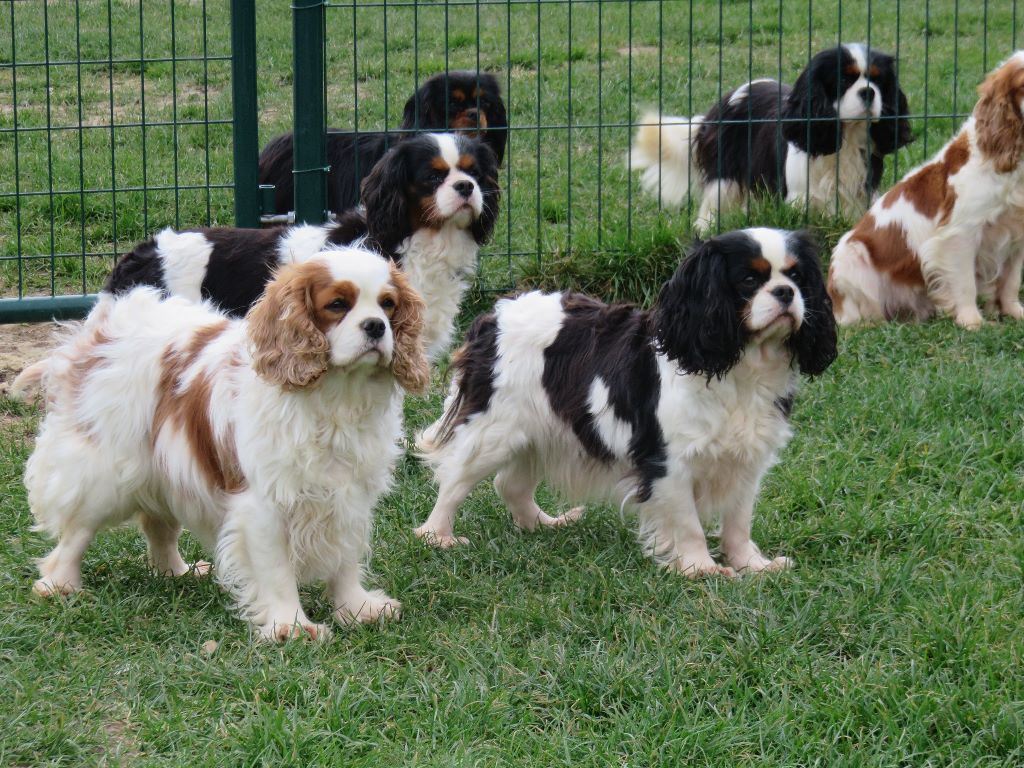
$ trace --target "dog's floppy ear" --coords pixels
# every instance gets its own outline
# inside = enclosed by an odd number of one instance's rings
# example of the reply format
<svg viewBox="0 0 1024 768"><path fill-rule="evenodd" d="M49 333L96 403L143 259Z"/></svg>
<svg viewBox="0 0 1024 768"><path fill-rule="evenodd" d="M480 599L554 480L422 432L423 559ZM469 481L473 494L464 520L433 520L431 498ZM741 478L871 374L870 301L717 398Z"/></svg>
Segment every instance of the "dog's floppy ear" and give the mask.
<svg viewBox="0 0 1024 768"><path fill-rule="evenodd" d="M488 97L488 105L486 109L487 128L482 135L483 140L490 146L495 155L498 167L502 166L507 142L507 132L508 121L506 107L502 98L497 78L491 73L480 73L479 78L480 86L486 93Z"/></svg>
<svg viewBox="0 0 1024 768"><path fill-rule="evenodd" d="M828 66L828 61L816 57L800 75L783 105L782 114L784 121L781 128L783 137L811 156L834 154L840 149L842 142L842 132L837 113L832 103L834 98L827 93L819 73L822 67Z"/></svg>
<svg viewBox="0 0 1024 768"><path fill-rule="evenodd" d="M670 280L663 285L654 312L656 342L659 351L676 363L683 372L721 378L739 361L747 338L747 333L741 321L737 293L729 280L727 258L717 248L716 239L703 242L697 241L690 255L683 260Z"/></svg>
<svg viewBox="0 0 1024 768"><path fill-rule="evenodd" d="M411 234L411 210L408 202L409 182L407 144L403 142L389 150L376 164L361 184L361 199L366 211L366 221L369 245L390 258L394 258L397 246Z"/></svg>
<svg viewBox="0 0 1024 768"><path fill-rule="evenodd" d="M447 79L443 73L432 77L425 81L407 101L404 108L401 129L433 130L446 128L446 119L445 110L447 106L447 100L445 90Z"/></svg>
<svg viewBox="0 0 1024 768"><path fill-rule="evenodd" d="M248 331L252 352L254 371L263 378L285 389L295 389L305 387L316 382L328 368L329 356L329 343L326 337L314 324L312 294L315 264L297 264L283 266L267 287L263 295L247 315Z"/></svg>
<svg viewBox="0 0 1024 768"><path fill-rule="evenodd" d="M1024 94L1024 77L1020 68L1005 64L983 80L978 89L980 98L974 110L978 147L993 163L997 172L1006 173L1016 168L1024 155L1024 122L1020 109L1020 101Z"/></svg>
<svg viewBox="0 0 1024 768"><path fill-rule="evenodd" d="M483 141L475 141L474 152L478 174L478 181L483 199L483 206L481 214L471 225L471 231L477 243L482 245L490 240L499 211L500 197L500 188L498 180L498 162L490 146Z"/></svg>
<svg viewBox="0 0 1024 768"><path fill-rule="evenodd" d="M831 299L827 292L820 265L817 243L807 232L793 232L788 239L787 248L797 259L799 272L795 279L804 302L804 314L800 327L789 339L787 343L802 373L813 377L825 371L837 356L837 332Z"/></svg>
<svg viewBox="0 0 1024 768"><path fill-rule="evenodd" d="M422 332L424 323L423 316L425 305L421 297L411 286L403 271L391 262L390 267L390 279L398 293L396 306L390 320L394 341L394 345L391 368L399 384L409 392L415 393L424 392L429 384L429 367L423 348Z"/></svg>
<svg viewBox="0 0 1024 768"><path fill-rule="evenodd" d="M900 87L895 68L895 60L890 56L883 54L875 54L873 61L890 74L883 82L881 91L881 113L878 122L872 124L870 128L871 139L875 154L882 155L892 154L900 148L912 142L913 136L909 121L906 116L910 113L907 97Z"/></svg>

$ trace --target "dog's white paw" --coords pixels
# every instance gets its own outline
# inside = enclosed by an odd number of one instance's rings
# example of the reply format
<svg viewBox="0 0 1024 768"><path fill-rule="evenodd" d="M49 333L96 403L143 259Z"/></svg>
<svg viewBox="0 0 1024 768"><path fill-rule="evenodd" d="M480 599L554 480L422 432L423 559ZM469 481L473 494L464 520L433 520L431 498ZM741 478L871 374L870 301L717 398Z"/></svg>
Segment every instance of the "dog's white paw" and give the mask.
<svg viewBox="0 0 1024 768"><path fill-rule="evenodd" d="M981 314L976 307L964 307L957 311L955 318L956 324L967 330L977 330L981 328L983 324L983 319Z"/></svg>
<svg viewBox="0 0 1024 768"><path fill-rule="evenodd" d="M355 623L374 623L380 620L398 620L401 615L401 603L379 590L365 592L362 597L349 600L343 605L339 605L335 612L336 619L340 624L347 625Z"/></svg>
<svg viewBox="0 0 1024 768"><path fill-rule="evenodd" d="M564 513L553 518L549 525L552 527L562 527L570 525L576 522L582 518L586 508L582 506L578 506L570 509Z"/></svg>
<svg viewBox="0 0 1024 768"><path fill-rule="evenodd" d="M36 581L33 585L33 591L36 595L47 598L71 595L81 590L81 584L65 580L56 580L52 577L45 577Z"/></svg>
<svg viewBox="0 0 1024 768"><path fill-rule="evenodd" d="M734 579L737 575L736 571L731 567L720 565L710 558L693 559L685 558L678 558L670 565L675 571L688 578L694 579L713 576L721 576Z"/></svg>
<svg viewBox="0 0 1024 768"><path fill-rule="evenodd" d="M259 634L263 639L278 642L283 642L295 638L310 639L316 641L324 641L330 638L332 634L332 630L324 624L306 621L280 622L271 622L258 628Z"/></svg>
<svg viewBox="0 0 1024 768"><path fill-rule="evenodd" d="M770 560L759 553L742 563L732 560L730 561L735 569L740 573L752 573L773 572L785 570L793 567L794 563L790 558L780 556Z"/></svg>
<svg viewBox="0 0 1024 768"><path fill-rule="evenodd" d="M415 535L429 545L439 548L445 549L461 545L465 545L469 543L468 538L449 534L441 534L431 530L422 527L414 529Z"/></svg>
<svg viewBox="0 0 1024 768"><path fill-rule="evenodd" d="M1010 318L1018 320L1024 319L1024 306L1019 302L1014 302L1001 310L1001 314Z"/></svg>

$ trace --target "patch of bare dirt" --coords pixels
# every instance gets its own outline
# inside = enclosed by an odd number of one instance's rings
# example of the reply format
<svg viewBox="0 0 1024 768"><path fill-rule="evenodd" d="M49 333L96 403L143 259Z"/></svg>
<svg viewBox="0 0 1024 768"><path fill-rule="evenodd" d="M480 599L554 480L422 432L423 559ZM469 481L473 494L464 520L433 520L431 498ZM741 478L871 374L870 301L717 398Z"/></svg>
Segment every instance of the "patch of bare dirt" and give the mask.
<svg viewBox="0 0 1024 768"><path fill-rule="evenodd" d="M622 56L629 56L631 53L636 54L654 54L659 51L659 47L650 45L633 45L632 48L628 47L621 47L616 49L618 54Z"/></svg>
<svg viewBox="0 0 1024 768"><path fill-rule="evenodd" d="M58 326L54 323L0 325L0 395L6 395L14 379L25 367L45 357L55 345L54 332Z"/></svg>

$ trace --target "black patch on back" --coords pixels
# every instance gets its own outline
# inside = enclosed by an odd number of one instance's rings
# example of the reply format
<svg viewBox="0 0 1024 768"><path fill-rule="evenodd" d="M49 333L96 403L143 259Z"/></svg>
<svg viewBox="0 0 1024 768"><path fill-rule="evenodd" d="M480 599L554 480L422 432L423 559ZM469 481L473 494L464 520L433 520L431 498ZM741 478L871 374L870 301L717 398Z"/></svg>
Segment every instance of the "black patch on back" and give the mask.
<svg viewBox="0 0 1024 768"><path fill-rule="evenodd" d="M232 316L244 316L252 305L259 299L279 264L277 244L288 228L279 227L268 229L212 228L199 230L213 245L204 279L201 285L201 297L211 301Z"/></svg>
<svg viewBox="0 0 1024 768"><path fill-rule="evenodd" d="M651 315L630 305L608 305L581 294L565 293L561 302L566 315L556 339L544 352L545 362L542 383L552 408L571 428L588 454L599 461L610 462L616 457L602 440L589 408L590 388L598 375L609 390L609 403L616 418L631 426L631 436L628 457L638 477L637 500L643 502L650 498L654 481L666 475L666 445L656 413L660 395L660 381L652 340Z"/></svg>
<svg viewBox="0 0 1024 768"><path fill-rule="evenodd" d="M212 247L201 284L193 287L203 298L212 302L232 316L243 317L261 295L280 264L278 246L280 241L291 229L286 227L259 229L216 227L186 231L202 234ZM117 262L104 289L118 295L140 285L150 285L168 294L161 254L153 238L140 244ZM345 213L328 233L326 244L347 245L367 234L366 220L362 211L355 210Z"/></svg>
<svg viewBox="0 0 1024 768"><path fill-rule="evenodd" d="M352 133L329 128L326 139L326 159L330 167L327 177L327 210L339 214L357 205L360 199L360 184L387 150L401 139L402 135L379 132ZM273 138L265 147L259 157L258 179L260 184L271 184L275 186L275 207L278 214L294 210L293 145L293 133L288 133Z"/></svg>
<svg viewBox="0 0 1024 768"><path fill-rule="evenodd" d="M783 132L783 124L778 121L792 89L787 85L773 81L749 84L746 97L733 104L728 103L734 91L728 93L706 113L697 134L695 156L705 180L722 179L737 182L746 189L756 189L785 196L786 192L785 175L786 141Z"/></svg>
<svg viewBox="0 0 1024 768"><path fill-rule="evenodd" d="M452 367L459 379L459 386L453 405L446 410L436 439L440 445L449 441L455 429L466 422L474 414L487 411L494 391L494 370L497 353L498 328L496 314L479 315L468 330L464 343L453 356Z"/></svg>
<svg viewBox="0 0 1024 768"><path fill-rule="evenodd" d="M166 287L161 259L159 257L155 239L149 239L137 245L132 251L121 256L115 265L104 287L105 291L118 295L129 291L138 286L149 286L157 288L166 294Z"/></svg>

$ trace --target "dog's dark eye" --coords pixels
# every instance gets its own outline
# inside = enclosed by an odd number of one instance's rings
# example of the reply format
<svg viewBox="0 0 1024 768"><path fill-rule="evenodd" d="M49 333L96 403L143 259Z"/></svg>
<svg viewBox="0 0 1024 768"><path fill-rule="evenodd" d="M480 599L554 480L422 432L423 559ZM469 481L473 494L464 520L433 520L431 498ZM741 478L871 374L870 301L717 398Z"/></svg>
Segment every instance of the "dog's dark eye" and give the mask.
<svg viewBox="0 0 1024 768"><path fill-rule="evenodd" d="M443 182L447 174L437 171L433 171L428 176L428 181L434 183L439 184Z"/></svg>
<svg viewBox="0 0 1024 768"><path fill-rule="evenodd" d="M352 307L345 299L337 298L326 305L325 309L335 312L342 312L347 311Z"/></svg>
<svg viewBox="0 0 1024 768"><path fill-rule="evenodd" d="M748 275L742 279L740 283L741 287L749 289L754 288L758 285L760 281L759 278L753 275Z"/></svg>
<svg viewBox="0 0 1024 768"><path fill-rule="evenodd" d="M784 272L785 275L795 282L799 282L801 275L799 268L794 267Z"/></svg>
<svg viewBox="0 0 1024 768"><path fill-rule="evenodd" d="M390 298L384 298L380 303L381 308L387 311L394 309L397 306L394 300Z"/></svg>

